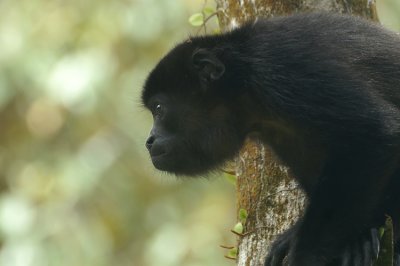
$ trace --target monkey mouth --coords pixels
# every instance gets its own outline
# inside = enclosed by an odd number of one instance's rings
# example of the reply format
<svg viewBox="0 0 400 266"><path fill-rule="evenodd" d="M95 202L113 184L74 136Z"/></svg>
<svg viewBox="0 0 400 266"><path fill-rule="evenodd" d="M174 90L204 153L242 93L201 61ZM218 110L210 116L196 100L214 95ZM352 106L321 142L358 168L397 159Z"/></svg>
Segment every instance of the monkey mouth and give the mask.
<svg viewBox="0 0 400 266"><path fill-rule="evenodd" d="M162 165L166 158L166 156L169 154L165 151L163 150L159 150L156 152L152 152L150 153L151 159L153 163L153 164L157 169L158 167L158 166Z"/></svg>
<svg viewBox="0 0 400 266"><path fill-rule="evenodd" d="M152 159L155 158L157 158L166 154L167 152L167 151L163 146L159 145L154 145L149 151L150 155Z"/></svg>
<svg viewBox="0 0 400 266"><path fill-rule="evenodd" d="M158 159L168 154L166 153L168 152L160 152L162 153L150 154L152 160Z"/></svg>

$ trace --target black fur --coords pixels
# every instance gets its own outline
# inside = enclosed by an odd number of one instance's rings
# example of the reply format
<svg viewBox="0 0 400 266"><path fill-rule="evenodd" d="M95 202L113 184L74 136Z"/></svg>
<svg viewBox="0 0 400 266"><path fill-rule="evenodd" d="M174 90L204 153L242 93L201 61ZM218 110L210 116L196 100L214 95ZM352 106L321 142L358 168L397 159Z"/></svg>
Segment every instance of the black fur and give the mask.
<svg viewBox="0 0 400 266"><path fill-rule="evenodd" d="M225 34L192 38L178 45L166 55L149 75L142 94L143 103L154 113L154 127L146 144L156 168L181 175L199 175L215 169L225 161L235 156L248 135L256 136L272 147L275 152L290 168L309 198L309 204L304 215L294 227L277 239L266 260L266 265L281 265L286 255L290 266L335 265L371 265L379 248L377 229L382 223L386 214L394 219L396 241L399 246L400 197L400 37L378 25L354 17L324 14L302 14L250 23Z"/></svg>

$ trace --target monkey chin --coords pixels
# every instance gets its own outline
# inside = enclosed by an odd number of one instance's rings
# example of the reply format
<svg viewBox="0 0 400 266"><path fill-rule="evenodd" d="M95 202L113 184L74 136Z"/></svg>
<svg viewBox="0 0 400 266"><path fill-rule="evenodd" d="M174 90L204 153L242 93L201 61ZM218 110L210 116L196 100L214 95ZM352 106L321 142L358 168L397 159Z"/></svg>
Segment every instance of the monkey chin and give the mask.
<svg viewBox="0 0 400 266"><path fill-rule="evenodd" d="M151 156L152 163L157 170L161 171L181 177L203 177L207 176L211 173L218 171L222 167L213 163L190 158L181 159L177 160L176 157L169 153L161 153L163 154L155 155Z"/></svg>
<svg viewBox="0 0 400 266"><path fill-rule="evenodd" d="M153 164L155 168L161 171L165 171L169 172L169 170L167 170L171 167L168 167L169 165L168 155L167 153L164 153L156 155L151 155L151 159Z"/></svg>

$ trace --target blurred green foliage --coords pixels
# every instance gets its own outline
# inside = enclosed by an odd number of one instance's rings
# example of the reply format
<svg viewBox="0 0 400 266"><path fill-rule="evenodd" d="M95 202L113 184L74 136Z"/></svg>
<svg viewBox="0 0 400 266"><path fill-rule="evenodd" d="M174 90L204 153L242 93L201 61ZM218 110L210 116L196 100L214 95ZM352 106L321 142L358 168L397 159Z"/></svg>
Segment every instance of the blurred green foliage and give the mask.
<svg viewBox="0 0 400 266"><path fill-rule="evenodd" d="M1 197L0 206L0 234L2 247L0 251L0 265L9 266L82 265L208 265L228 263L218 245L234 239L228 232L234 218L233 187L222 181L177 182L174 177L160 175L152 168L143 144L150 128L151 116L140 106L139 93L145 76L158 59L177 41L187 36L190 29L186 19L202 5L202 1L172 1L168 0L116 1L96 0L76 1L20 1L0 1L0 110L0 123L1 127L0 152Z"/></svg>
<svg viewBox="0 0 400 266"><path fill-rule="evenodd" d="M75 265L79 266L126 265L150 266L154 265L175 266L233 265L223 257L225 251L219 248L219 244L234 244L234 237L228 230L235 224L234 187L223 179L183 181L156 172L151 165L143 144L151 123L151 117L140 105L139 97L141 86L149 70L166 51L192 31L187 21L189 16L202 8L202 0L87 0L83 1L3 0L0 4L0 188L0 266L52 266ZM381 19L386 25L400 29L398 2L382 0Z"/></svg>

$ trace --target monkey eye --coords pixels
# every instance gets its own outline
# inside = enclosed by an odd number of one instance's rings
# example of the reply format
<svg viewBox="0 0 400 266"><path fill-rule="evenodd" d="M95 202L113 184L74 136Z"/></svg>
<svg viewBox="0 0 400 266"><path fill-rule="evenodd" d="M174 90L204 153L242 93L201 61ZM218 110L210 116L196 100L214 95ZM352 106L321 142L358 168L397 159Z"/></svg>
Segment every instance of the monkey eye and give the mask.
<svg viewBox="0 0 400 266"><path fill-rule="evenodd" d="M156 104L154 110L154 115L155 115L157 116L162 114L163 109L161 104Z"/></svg>

